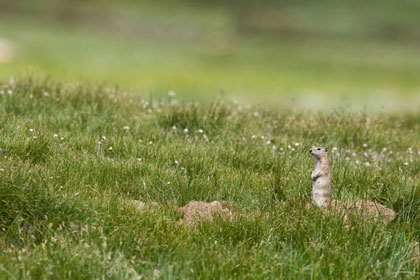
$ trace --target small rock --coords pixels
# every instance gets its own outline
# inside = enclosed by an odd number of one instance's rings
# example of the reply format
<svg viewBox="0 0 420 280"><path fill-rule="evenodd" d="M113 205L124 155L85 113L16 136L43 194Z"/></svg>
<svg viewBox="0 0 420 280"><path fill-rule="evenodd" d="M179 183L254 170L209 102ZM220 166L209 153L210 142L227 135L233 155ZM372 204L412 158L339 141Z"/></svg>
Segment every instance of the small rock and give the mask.
<svg viewBox="0 0 420 280"><path fill-rule="evenodd" d="M146 205L144 202L137 200L132 200L131 203L135 206L140 209L144 208Z"/></svg>

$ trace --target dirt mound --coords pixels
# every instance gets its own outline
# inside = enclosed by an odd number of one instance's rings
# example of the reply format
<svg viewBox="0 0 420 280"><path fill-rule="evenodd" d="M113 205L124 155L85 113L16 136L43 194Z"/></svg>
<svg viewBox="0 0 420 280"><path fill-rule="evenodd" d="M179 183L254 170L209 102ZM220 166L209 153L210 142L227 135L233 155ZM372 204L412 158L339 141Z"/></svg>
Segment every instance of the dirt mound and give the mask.
<svg viewBox="0 0 420 280"><path fill-rule="evenodd" d="M210 203L205 202L201 201L190 201L188 204L181 208L178 209L183 212L184 216L179 222L184 223L191 225L199 221L205 220L212 221L214 217L218 215L224 218L233 219L233 213L228 202L226 201L214 201Z"/></svg>
<svg viewBox="0 0 420 280"><path fill-rule="evenodd" d="M4 63L9 62L12 60L15 55L15 48L13 44L10 41L0 38L0 63Z"/></svg>
<svg viewBox="0 0 420 280"><path fill-rule="evenodd" d="M344 218L347 222L349 215L358 215L367 218L371 218L376 222L380 220L384 222L385 224L389 222L395 218L396 214L393 210L383 205L373 201L369 200L359 200L344 202L333 200L331 203L331 208L337 211L344 211L345 213Z"/></svg>

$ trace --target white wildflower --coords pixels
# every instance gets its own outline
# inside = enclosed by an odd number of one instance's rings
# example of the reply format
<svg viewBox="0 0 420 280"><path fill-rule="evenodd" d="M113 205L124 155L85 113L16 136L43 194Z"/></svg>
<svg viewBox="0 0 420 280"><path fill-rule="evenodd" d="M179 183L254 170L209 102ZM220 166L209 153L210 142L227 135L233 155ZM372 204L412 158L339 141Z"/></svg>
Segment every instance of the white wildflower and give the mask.
<svg viewBox="0 0 420 280"><path fill-rule="evenodd" d="M293 144L297 147L300 146L300 143L297 142Z"/></svg>
<svg viewBox="0 0 420 280"><path fill-rule="evenodd" d="M404 162L404 165L407 166L408 166L408 162Z"/></svg>
<svg viewBox="0 0 420 280"><path fill-rule="evenodd" d="M364 152L364 156L367 157L368 156L367 152Z"/></svg>
<svg viewBox="0 0 420 280"><path fill-rule="evenodd" d="M11 91L10 89L6 92L10 95L12 95L13 91L12 93L12 89Z"/></svg>
<svg viewBox="0 0 420 280"><path fill-rule="evenodd" d="M369 166L372 165L368 162L365 162L364 164L365 166Z"/></svg>
<svg viewBox="0 0 420 280"><path fill-rule="evenodd" d="M131 128L128 126L123 126L123 129L127 131Z"/></svg>
<svg viewBox="0 0 420 280"><path fill-rule="evenodd" d="M53 134L53 137L56 138L58 137L58 134Z"/></svg>
<svg viewBox="0 0 420 280"><path fill-rule="evenodd" d="M265 136L261 136L261 139L264 140L265 138Z"/></svg>
<svg viewBox="0 0 420 280"><path fill-rule="evenodd" d="M292 147L291 150L292 152L295 151L295 148Z"/></svg>
<svg viewBox="0 0 420 280"><path fill-rule="evenodd" d="M356 157L356 153L354 151L352 154L353 157Z"/></svg>
<svg viewBox="0 0 420 280"><path fill-rule="evenodd" d="M37 136L33 136L33 139L37 139Z"/></svg>
<svg viewBox="0 0 420 280"><path fill-rule="evenodd" d="M107 139L106 136L102 136L101 139L104 141Z"/></svg>
<svg viewBox="0 0 420 280"><path fill-rule="evenodd" d="M252 135L251 138L252 139L254 139L258 137L256 135Z"/></svg>
<svg viewBox="0 0 420 280"><path fill-rule="evenodd" d="M176 126L172 126L172 130L177 130L177 127Z"/></svg>
<svg viewBox="0 0 420 280"><path fill-rule="evenodd" d="M188 128L186 128L182 131L186 134L189 132Z"/></svg>
<svg viewBox="0 0 420 280"><path fill-rule="evenodd" d="M33 132L34 131L31 127L29 130L29 132Z"/></svg>
<svg viewBox="0 0 420 280"><path fill-rule="evenodd" d="M176 92L172 90L168 91L168 96L171 97L175 97L176 96Z"/></svg>
<svg viewBox="0 0 420 280"><path fill-rule="evenodd" d="M361 161L357 160L354 162L358 165L361 163L359 162Z"/></svg>
<svg viewBox="0 0 420 280"><path fill-rule="evenodd" d="M292 148L291 145L286 146L289 148L287 149L291 149Z"/></svg>
<svg viewBox="0 0 420 280"><path fill-rule="evenodd" d="M382 151L385 152L387 151L387 148L385 146Z"/></svg>
<svg viewBox="0 0 420 280"><path fill-rule="evenodd" d="M0 95L3 95L4 93L4 91L2 90L0 90Z"/></svg>
<svg viewBox="0 0 420 280"><path fill-rule="evenodd" d="M108 150L112 151L113 149L111 145L108 149Z"/></svg>
<svg viewBox="0 0 420 280"><path fill-rule="evenodd" d="M0 168L0 172L4 172L5 170L6 169Z"/></svg>
<svg viewBox="0 0 420 280"><path fill-rule="evenodd" d="M97 142L98 145L102 145L102 142L100 141Z"/></svg>
<svg viewBox="0 0 420 280"><path fill-rule="evenodd" d="M277 147L274 145L272 147L273 150L276 150Z"/></svg>
<svg viewBox="0 0 420 280"><path fill-rule="evenodd" d="M60 140L63 141L66 139L63 137L61 137Z"/></svg>
<svg viewBox="0 0 420 280"><path fill-rule="evenodd" d="M365 148L369 146L368 145L367 143L363 143L363 145L361 145Z"/></svg>
<svg viewBox="0 0 420 280"><path fill-rule="evenodd" d="M137 162L138 160L139 162L142 161L142 158L137 158Z"/></svg>
<svg viewBox="0 0 420 280"><path fill-rule="evenodd" d="M139 143L143 143L143 140L141 139L138 140Z"/></svg>
<svg viewBox="0 0 420 280"><path fill-rule="evenodd" d="M412 154L413 152L412 147L409 147L407 150L408 153Z"/></svg>
<svg viewBox="0 0 420 280"><path fill-rule="evenodd" d="M179 165L179 162L176 160L173 162L177 165Z"/></svg>
<svg viewBox="0 0 420 280"><path fill-rule="evenodd" d="M151 145L154 143L151 141L149 141L148 144Z"/></svg>
<svg viewBox="0 0 420 280"><path fill-rule="evenodd" d="M346 157L345 160L348 161L351 159L348 157Z"/></svg>
<svg viewBox="0 0 420 280"><path fill-rule="evenodd" d="M337 147L333 147L332 150L333 154L334 153L339 149Z"/></svg>
<svg viewBox="0 0 420 280"><path fill-rule="evenodd" d="M271 144L271 141L269 139L266 143L267 145Z"/></svg>
<svg viewBox="0 0 420 280"><path fill-rule="evenodd" d="M202 134L204 131L202 129L198 129L198 133Z"/></svg>
<svg viewBox="0 0 420 280"><path fill-rule="evenodd" d="M43 96L48 97L49 96L48 92L43 92Z"/></svg>
<svg viewBox="0 0 420 280"><path fill-rule="evenodd" d="M254 117L258 117L259 115L259 114L256 110L253 114Z"/></svg>

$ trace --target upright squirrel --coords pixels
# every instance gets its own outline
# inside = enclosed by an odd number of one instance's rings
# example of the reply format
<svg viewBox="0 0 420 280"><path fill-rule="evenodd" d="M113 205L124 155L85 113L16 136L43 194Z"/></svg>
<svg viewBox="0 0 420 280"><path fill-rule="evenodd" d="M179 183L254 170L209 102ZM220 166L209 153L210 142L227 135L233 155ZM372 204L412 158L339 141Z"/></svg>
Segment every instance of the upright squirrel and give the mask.
<svg viewBox="0 0 420 280"><path fill-rule="evenodd" d="M316 163L314 171L312 173L311 177L313 181L312 193L312 197L313 201L318 207L327 206L332 199L332 177L330 165L328 159L328 148L312 147L309 151L316 159Z"/></svg>
<svg viewBox="0 0 420 280"><path fill-rule="evenodd" d="M313 202L319 207L321 207L326 210L343 210L347 212L344 217L347 221L349 212L355 213L355 214L367 217L371 217L375 220L380 217L387 223L393 219L396 215L395 211L379 203L369 200L356 200L347 202L343 202L335 200L332 200L332 173L328 158L328 148L320 147L313 147L308 151L316 158L316 163L314 171L312 173L311 177L313 181L312 194Z"/></svg>

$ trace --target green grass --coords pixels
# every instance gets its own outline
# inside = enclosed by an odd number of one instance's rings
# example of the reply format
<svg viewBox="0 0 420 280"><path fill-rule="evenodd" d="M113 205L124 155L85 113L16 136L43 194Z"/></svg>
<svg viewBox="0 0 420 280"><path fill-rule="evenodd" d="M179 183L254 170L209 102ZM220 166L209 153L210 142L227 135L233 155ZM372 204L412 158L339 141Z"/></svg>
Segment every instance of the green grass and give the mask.
<svg viewBox="0 0 420 280"><path fill-rule="evenodd" d="M206 103L177 102L169 97L145 99L113 88L76 83L63 85L37 79L23 79L11 84L1 84L0 100L0 279L96 279L104 277L111 279L265 279L269 278L302 279L393 279L398 278L417 279L420 272L420 262L414 244L420 240L420 161L419 114L372 114L342 110L319 114L287 110L274 110L257 107L247 108L228 100ZM366 198L381 202L398 212L397 219L385 226L353 217L350 227L344 227L340 216L325 216L318 209L305 207L311 200L311 173L314 163L307 150L315 143L338 148L329 155L333 166L334 198L344 200ZM228 200L238 214L232 222L220 219L190 227L178 223L180 216L173 206L182 206L191 200ZM138 210L128 203L133 199L158 203L158 207Z"/></svg>

